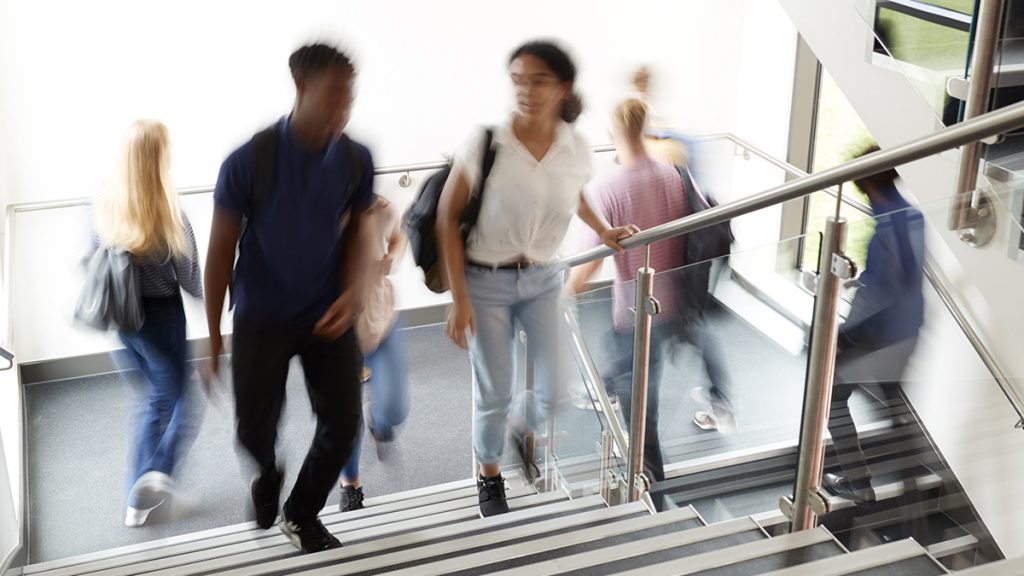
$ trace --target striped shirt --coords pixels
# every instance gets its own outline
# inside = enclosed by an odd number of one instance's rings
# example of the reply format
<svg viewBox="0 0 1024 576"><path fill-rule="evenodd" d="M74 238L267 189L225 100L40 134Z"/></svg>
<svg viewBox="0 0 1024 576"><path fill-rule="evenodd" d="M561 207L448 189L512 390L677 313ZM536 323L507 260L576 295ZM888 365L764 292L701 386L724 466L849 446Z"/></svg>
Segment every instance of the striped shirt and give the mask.
<svg viewBox="0 0 1024 576"><path fill-rule="evenodd" d="M146 298L158 298L174 296L179 293L179 287L197 299L203 299L203 290L198 251L194 233L187 216L182 212L182 224L191 253L187 256L174 258L150 256L134 256L142 296ZM95 231L92 235L92 252L99 248L101 241Z"/></svg>
<svg viewBox="0 0 1024 576"><path fill-rule="evenodd" d="M635 225L643 230L687 216L690 212L679 173L674 166L645 157L629 168L622 168L601 184L594 186L590 192L591 202L613 227ZM677 269L685 265L685 235L651 244L651 265L655 271L654 294L661 304L661 313L653 318L653 324L661 324L673 319L679 309L677 300L681 272ZM644 264L644 248L636 248L614 256L616 276L613 286L613 321L616 331L625 332L632 329L633 317L628 309L635 306L635 280L637 271ZM587 228L584 240L586 248L601 244L600 237Z"/></svg>

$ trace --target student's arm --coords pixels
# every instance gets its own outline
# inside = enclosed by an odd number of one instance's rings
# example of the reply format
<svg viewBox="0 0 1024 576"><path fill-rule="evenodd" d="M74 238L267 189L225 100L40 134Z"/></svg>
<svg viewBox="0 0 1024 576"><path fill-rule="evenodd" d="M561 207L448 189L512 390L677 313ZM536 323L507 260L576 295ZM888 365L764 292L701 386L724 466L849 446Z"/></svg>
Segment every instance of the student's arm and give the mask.
<svg viewBox="0 0 1024 576"><path fill-rule="evenodd" d="M205 306L210 342L210 362L208 366L209 373L203 379L203 384L209 386L211 377L217 377L220 355L223 351L221 324L225 295L232 280L232 272L241 230L242 215L249 203L253 176L255 172L255 151L250 147L237 150L228 157L221 166L214 192L214 206L204 277Z"/></svg>
<svg viewBox="0 0 1024 576"><path fill-rule="evenodd" d="M465 246L459 230L459 224L462 213L468 202L470 191L469 181L457 162L447 180L440 199L437 213L436 234L440 249L442 273L446 275L447 283L452 295L453 303L448 314L446 333L455 344L464 349L468 348L467 330L470 334L475 334L475 321L472 305L469 298L465 274Z"/></svg>
<svg viewBox="0 0 1024 576"><path fill-rule="evenodd" d="M342 233L343 259L341 269L341 294L324 315L314 326L313 333L323 339L333 342L352 328L358 315L362 313L364 286L361 280L365 278L367 266L367 252L366 235L363 230L365 213L373 204L374 167L369 151L366 150L360 188L350 206L348 220Z"/></svg>
<svg viewBox="0 0 1024 576"><path fill-rule="evenodd" d="M599 259L591 262L574 267L570 271L567 283L569 294L574 295L582 294L586 290L586 286L590 279L600 270L603 260Z"/></svg>
<svg viewBox="0 0 1024 576"><path fill-rule="evenodd" d="M387 275L391 273L394 263L401 259L408 245L408 238L404 233L401 226L401 220L395 211L394 206L389 204L387 208L389 212L389 219L392 224L388 239L387 251L384 262L384 274Z"/></svg>
<svg viewBox="0 0 1024 576"><path fill-rule="evenodd" d="M615 227L611 227L602 215L594 210L586 194L581 191L577 215L593 230L598 234L604 244L619 252L625 251L618 242L641 231L634 225L630 225Z"/></svg>
<svg viewBox="0 0 1024 576"><path fill-rule="evenodd" d="M223 207L215 204L204 276L205 282L205 306L210 342L210 370L213 376L219 372L219 357L223 350L223 344L221 332L221 322L226 291L230 283L235 254L240 232L241 220L240 216Z"/></svg>

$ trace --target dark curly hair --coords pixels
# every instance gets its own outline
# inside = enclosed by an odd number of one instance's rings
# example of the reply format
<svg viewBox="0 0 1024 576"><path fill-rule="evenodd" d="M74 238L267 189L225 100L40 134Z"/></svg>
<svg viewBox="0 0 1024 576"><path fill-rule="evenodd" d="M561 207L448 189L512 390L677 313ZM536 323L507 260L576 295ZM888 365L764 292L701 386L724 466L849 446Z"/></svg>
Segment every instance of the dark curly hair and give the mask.
<svg viewBox="0 0 1024 576"><path fill-rule="evenodd" d="M893 184L898 177L898 173L893 167L882 172L854 180L853 183L863 191L866 185L870 185L881 194L887 196L894 192ZM852 159L856 159L880 151L880 147L877 143L871 142L853 154Z"/></svg>
<svg viewBox="0 0 1024 576"><path fill-rule="evenodd" d="M324 43L315 43L301 47L291 54L288 62L293 77L306 76L319 73L333 67L340 67L351 73L355 73L355 67L350 57L338 48Z"/></svg>
<svg viewBox="0 0 1024 576"><path fill-rule="evenodd" d="M523 55L531 55L543 61L562 82L574 83L577 75L577 69L568 53L552 41L536 40L525 43L513 51L509 59L509 64ZM584 108L582 98L577 91L572 90L569 96L562 104L560 115L563 120L570 123L574 122L582 112Z"/></svg>

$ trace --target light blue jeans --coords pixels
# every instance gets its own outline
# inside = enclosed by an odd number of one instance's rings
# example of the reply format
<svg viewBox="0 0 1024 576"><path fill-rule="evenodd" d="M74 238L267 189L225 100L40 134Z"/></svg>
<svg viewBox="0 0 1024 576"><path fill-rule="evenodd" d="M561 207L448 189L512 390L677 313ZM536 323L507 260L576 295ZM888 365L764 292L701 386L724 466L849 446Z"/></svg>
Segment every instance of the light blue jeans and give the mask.
<svg viewBox="0 0 1024 576"><path fill-rule="evenodd" d="M520 270L488 269L466 264L467 285L475 316L476 335L468 340L474 385L473 438L474 455L480 464L498 464L502 459L510 417L517 432L523 433L538 429L565 400L564 384L567 374L566 338L563 332L562 269L554 267L537 267ZM527 333L527 346L533 350L535 362L534 391L515 398L515 373L525 374L525 367L516 367L516 322Z"/></svg>
<svg viewBox="0 0 1024 576"><path fill-rule="evenodd" d="M395 434L395 428L404 422L409 412L407 370L404 339L400 323L394 326L375 351L365 358L365 364L370 369L371 403L371 415L372 421L364 424L372 427L380 441L387 442L393 441ZM359 478L359 464L361 455L362 431L350 457L342 471L342 479L353 481ZM360 430L366 427L361 423Z"/></svg>

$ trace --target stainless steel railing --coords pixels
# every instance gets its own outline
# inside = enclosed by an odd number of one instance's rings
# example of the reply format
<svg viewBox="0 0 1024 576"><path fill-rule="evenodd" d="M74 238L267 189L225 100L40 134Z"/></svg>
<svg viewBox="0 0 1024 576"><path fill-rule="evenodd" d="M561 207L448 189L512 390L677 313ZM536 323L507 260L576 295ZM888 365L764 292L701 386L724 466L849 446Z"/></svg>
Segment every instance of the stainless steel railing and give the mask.
<svg viewBox="0 0 1024 576"><path fill-rule="evenodd" d="M888 150L877 152L815 174L809 174L759 194L697 213L641 232L623 241L624 248L648 247L653 243L698 230L853 180L871 175L963 145L1024 126L1024 102L997 111L988 113ZM821 501L819 493L823 467L825 445L823 439L828 419L828 399L831 391L836 348L839 290L831 263L845 261L842 218L830 217L826 227L826 239L820 259L823 276L830 281L818 283L819 294L815 301L815 324L810 346L804 409L801 421L801 442L793 504L789 511L792 530L803 530L815 527L816 516L824 510L815 503ZM634 351L633 389L634 409L629 432L630 447L628 476L629 498L633 501L641 496L633 487L641 485L643 461L643 432L646 426L646 412L635 408L647 398L650 341L648 328L652 317L658 313L658 306L647 280L656 272L649 268L649 250L644 266L637 271L636 333ZM564 265L575 266L606 257L613 253L609 247L599 247L563 260ZM1008 398L1014 403L1016 396L1008 393Z"/></svg>

